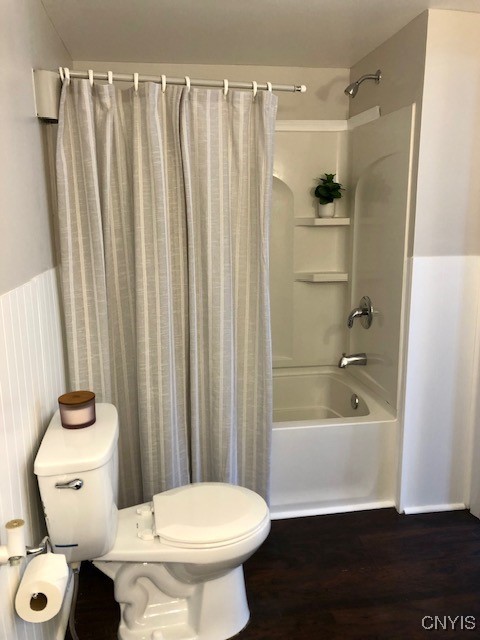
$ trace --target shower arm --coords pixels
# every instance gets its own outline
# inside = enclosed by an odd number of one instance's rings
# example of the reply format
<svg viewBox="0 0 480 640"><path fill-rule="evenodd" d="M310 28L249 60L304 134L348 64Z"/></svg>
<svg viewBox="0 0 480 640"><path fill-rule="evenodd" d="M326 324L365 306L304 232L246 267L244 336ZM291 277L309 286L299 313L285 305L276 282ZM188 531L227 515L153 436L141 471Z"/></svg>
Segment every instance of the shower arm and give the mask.
<svg viewBox="0 0 480 640"><path fill-rule="evenodd" d="M375 74L366 74L360 77L356 82L356 84L361 84L363 81L371 79L375 81L378 85L381 79L381 74L378 70Z"/></svg>
<svg viewBox="0 0 480 640"><path fill-rule="evenodd" d="M382 74L380 68L373 74L364 74L357 80L348 85L344 91L345 94L351 98L355 97L361 83L367 80L374 80L376 84L379 84L382 78Z"/></svg>

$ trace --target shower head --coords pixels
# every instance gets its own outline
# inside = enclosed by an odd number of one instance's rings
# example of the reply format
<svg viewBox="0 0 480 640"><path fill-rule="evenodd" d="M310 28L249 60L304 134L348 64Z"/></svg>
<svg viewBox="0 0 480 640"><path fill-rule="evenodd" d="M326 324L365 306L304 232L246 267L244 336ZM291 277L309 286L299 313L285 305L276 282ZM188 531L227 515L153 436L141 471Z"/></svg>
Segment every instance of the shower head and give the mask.
<svg viewBox="0 0 480 640"><path fill-rule="evenodd" d="M363 81L371 79L375 80L376 85L377 83L378 85L382 77L380 68L375 74L367 74L360 77L360 78L349 85L347 87L344 91L345 94L353 99L355 97L358 91L359 86Z"/></svg>
<svg viewBox="0 0 480 640"><path fill-rule="evenodd" d="M344 91L344 93L348 96L352 98L355 97L358 91L359 85L359 83L360 82L356 81L347 86L347 87Z"/></svg>

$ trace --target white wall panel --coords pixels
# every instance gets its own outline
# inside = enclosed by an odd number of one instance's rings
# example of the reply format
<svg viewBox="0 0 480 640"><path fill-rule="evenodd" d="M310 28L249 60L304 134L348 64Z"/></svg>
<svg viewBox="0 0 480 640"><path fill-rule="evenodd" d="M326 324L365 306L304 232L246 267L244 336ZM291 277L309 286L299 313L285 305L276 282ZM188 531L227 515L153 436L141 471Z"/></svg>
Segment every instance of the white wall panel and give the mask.
<svg viewBox="0 0 480 640"><path fill-rule="evenodd" d="M439 256L413 258L411 309L408 348L400 509L409 512L430 511L457 507L468 503L471 448L470 435L477 392L475 388L477 363L474 345L477 328L477 313L480 285L480 258L476 256Z"/></svg>
<svg viewBox="0 0 480 640"><path fill-rule="evenodd" d="M347 131L318 131L310 120L311 131L285 130L276 133L270 253L270 280L273 356L274 366L286 367L328 365L336 364L345 343L346 331L344 319L347 290L346 282L307 283L298 281L296 274L305 273L326 274L347 272L349 226L297 226L298 218L316 219L317 199L312 195L322 173L336 173L338 181L348 184L345 150ZM348 196L337 202L336 217L348 217Z"/></svg>
<svg viewBox="0 0 480 640"><path fill-rule="evenodd" d="M44 534L44 524L33 467L33 461L45 429L57 406L57 398L65 389L63 350L55 268L51 269L18 288L0 297L0 534L0 545L5 543L4 523L13 518L25 519L27 544L37 544ZM41 625L27 624L14 614L13 602L20 577L25 567L13 567L0 565L0 640L52 640L57 637L58 618Z"/></svg>
<svg viewBox="0 0 480 640"><path fill-rule="evenodd" d="M370 296L375 312L372 325L367 331L357 319L348 335L350 353L367 352L367 367L351 367L351 372L374 390L393 407L397 408L397 395L402 322L406 296L404 274L406 259L409 222L412 167L413 135L415 120L415 105L410 105L354 130L351 135L352 188L354 188L353 245L350 309L357 307L362 296Z"/></svg>

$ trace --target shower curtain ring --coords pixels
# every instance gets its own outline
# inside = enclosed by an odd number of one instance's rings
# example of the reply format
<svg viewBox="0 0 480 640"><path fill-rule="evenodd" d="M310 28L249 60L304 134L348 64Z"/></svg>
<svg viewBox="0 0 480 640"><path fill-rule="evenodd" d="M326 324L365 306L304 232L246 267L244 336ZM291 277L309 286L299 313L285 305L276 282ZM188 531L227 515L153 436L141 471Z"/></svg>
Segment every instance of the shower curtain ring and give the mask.
<svg viewBox="0 0 480 640"><path fill-rule="evenodd" d="M190 92L191 85L191 81L189 76L185 76L185 84L188 92Z"/></svg>
<svg viewBox="0 0 480 640"><path fill-rule="evenodd" d="M255 100L257 93L258 89L258 85L256 81L252 81L252 83L253 99Z"/></svg>
<svg viewBox="0 0 480 640"><path fill-rule="evenodd" d="M267 87L267 90L270 92L274 91L273 90L271 81L266 83Z"/></svg>
<svg viewBox="0 0 480 640"><path fill-rule="evenodd" d="M111 71L109 71L107 72L108 82L110 85L113 84L113 72Z"/></svg>
<svg viewBox="0 0 480 640"><path fill-rule="evenodd" d="M65 81L65 77L64 72L62 67L60 65L59 69L59 73L62 84Z"/></svg>
<svg viewBox="0 0 480 640"><path fill-rule="evenodd" d="M166 89L166 76L167 75L163 74L161 76L161 87L162 93L165 93Z"/></svg>
<svg viewBox="0 0 480 640"><path fill-rule="evenodd" d="M65 79L67 86L70 84L70 72L68 68L66 66L64 69Z"/></svg>
<svg viewBox="0 0 480 640"><path fill-rule="evenodd" d="M224 79L223 83L224 83L223 93L225 98L226 98L229 90L229 83L228 79Z"/></svg>
<svg viewBox="0 0 480 640"><path fill-rule="evenodd" d="M92 88L94 84L93 71L93 70L89 69L88 72L88 77L90 84L90 85Z"/></svg>
<svg viewBox="0 0 480 640"><path fill-rule="evenodd" d="M139 84L139 75L138 73L134 73L133 75L134 89L136 93L138 92Z"/></svg>

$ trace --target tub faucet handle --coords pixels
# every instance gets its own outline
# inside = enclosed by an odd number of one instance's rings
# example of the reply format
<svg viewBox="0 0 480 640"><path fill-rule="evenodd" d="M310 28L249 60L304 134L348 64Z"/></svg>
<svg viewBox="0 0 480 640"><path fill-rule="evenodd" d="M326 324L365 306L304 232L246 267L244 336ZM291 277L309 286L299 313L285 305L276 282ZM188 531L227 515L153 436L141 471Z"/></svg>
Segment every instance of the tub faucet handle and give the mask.
<svg viewBox="0 0 480 640"><path fill-rule="evenodd" d="M343 369L351 365L356 365L365 366L367 363L367 357L365 353L361 353L353 354L348 355L344 352L338 363L338 367Z"/></svg>
<svg viewBox="0 0 480 640"><path fill-rule="evenodd" d="M349 315L347 320L347 324L348 328L352 328L354 323L355 318L361 318L361 322L362 326L366 329L370 328L373 320L373 308L371 300L368 296L363 296L360 301L359 306L351 311Z"/></svg>

